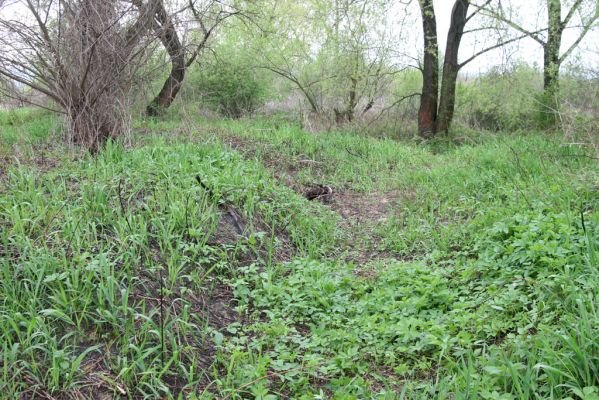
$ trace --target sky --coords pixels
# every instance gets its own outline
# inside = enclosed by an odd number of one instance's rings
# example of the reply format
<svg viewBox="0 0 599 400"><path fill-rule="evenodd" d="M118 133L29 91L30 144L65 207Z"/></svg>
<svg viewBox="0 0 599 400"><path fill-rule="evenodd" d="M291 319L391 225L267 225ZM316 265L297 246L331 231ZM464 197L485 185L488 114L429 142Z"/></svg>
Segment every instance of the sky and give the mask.
<svg viewBox="0 0 599 400"><path fill-rule="evenodd" d="M524 61L531 65L535 64L542 65L543 61L543 54L541 46L534 40L527 38L505 49L490 52L474 60L462 70L462 74L473 75L487 71L491 68L500 64L506 59L506 54L511 54L509 61ZM539 24L543 24L546 19L545 12L540 0L513 0L503 1L504 5L508 3L515 7L520 15L519 22L523 25L532 29ZM599 32L595 31L588 34L578 48L565 62L580 63L586 66L599 65ZM439 42L440 49L444 50L454 0L434 0L435 12L437 19ZM460 49L460 59L468 59L475 51L476 47L472 45L472 33L469 38L465 38ZM562 50L565 51L578 36L579 31L575 29L565 31L563 38ZM569 4L569 0L562 0L563 4ZM420 35L418 41L422 40ZM415 6L417 12L417 3Z"/></svg>
<svg viewBox="0 0 599 400"><path fill-rule="evenodd" d="M528 38L507 47L487 53L468 64L461 71L462 75L476 75L484 72L507 61L524 61L531 65L542 65L543 55L541 46L532 39ZM502 0L505 7L510 6L517 10L520 24L532 29L539 24L543 25L546 18L542 3L547 0ZM599 66L599 29L594 29L586 38L566 62L576 63L588 66ZM422 29L417 0L412 0L409 9L412 17L407 21L408 40L405 44L411 56L416 57L422 54ZM436 15L440 50L444 50L454 0L434 0L435 11ZM484 45L485 35L468 34L464 37L460 50L460 60L467 59ZM3 9L2 13L20 14L24 11L19 0L0 0L13 6ZM564 32L563 51L577 38L579 32L576 28ZM398 13L404 13L403 9L402 0L394 0L396 9L389 18L398 19ZM562 0L565 9L572 0Z"/></svg>

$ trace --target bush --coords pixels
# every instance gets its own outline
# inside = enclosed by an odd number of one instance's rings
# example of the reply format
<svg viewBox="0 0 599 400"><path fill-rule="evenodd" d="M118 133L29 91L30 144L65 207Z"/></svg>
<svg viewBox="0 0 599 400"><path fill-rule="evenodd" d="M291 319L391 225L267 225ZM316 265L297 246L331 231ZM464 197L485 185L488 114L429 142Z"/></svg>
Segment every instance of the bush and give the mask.
<svg viewBox="0 0 599 400"><path fill-rule="evenodd" d="M491 131L514 131L524 129L535 129L538 122L538 98L534 96L542 91L542 77L538 71L525 65L517 65L507 71L493 70L479 77L472 81L460 82L457 89L456 122L477 129L483 129Z"/></svg>
<svg viewBox="0 0 599 400"><path fill-rule="evenodd" d="M202 99L212 108L216 111L225 116L233 118L238 118L244 115L252 113L262 104L265 94L265 84L257 76L254 69L237 64L233 62L214 62L206 66L200 77L200 88L202 95Z"/></svg>

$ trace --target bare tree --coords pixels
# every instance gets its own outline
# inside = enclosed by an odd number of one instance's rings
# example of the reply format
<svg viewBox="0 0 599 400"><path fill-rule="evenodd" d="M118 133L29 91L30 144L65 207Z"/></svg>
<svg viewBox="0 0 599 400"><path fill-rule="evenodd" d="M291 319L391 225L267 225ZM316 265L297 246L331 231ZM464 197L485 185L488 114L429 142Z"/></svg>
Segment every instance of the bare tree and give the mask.
<svg viewBox="0 0 599 400"><path fill-rule="evenodd" d="M81 145L95 152L110 138L116 137L125 131L127 116L126 106L136 67L133 62L140 53L139 41L149 26L150 16L155 14L155 3L150 1L137 11L123 5L117 0L66 0L54 1L32 0L18 0L3 5L0 11L0 75L26 86L47 96L54 105L49 107L64 114L69 125L69 138L71 142Z"/></svg>
<svg viewBox="0 0 599 400"><path fill-rule="evenodd" d="M459 50L464 35L469 32L465 30L466 25L481 11L482 7L474 5L468 0L455 0L452 11L444 58L440 89L439 84L438 68L439 56L436 17L432 0L419 0L424 34L424 60L421 68L423 75L423 84L419 114L419 134L425 138L433 137L437 132L448 131L452 123L455 107L455 100L457 80L459 72L463 67L481 55L523 38L525 35L505 39L496 31L496 41L476 52L464 61L459 62ZM483 26L471 30L470 32L478 32L491 29ZM474 10L468 13L472 4Z"/></svg>
<svg viewBox="0 0 599 400"><path fill-rule="evenodd" d="M564 5L562 0L546 0L547 25L536 29L528 29L517 22L499 1L495 4L491 3L484 8L488 14L504 22L510 27L524 34L534 40L542 46L544 55L544 89L551 91L558 87L559 71L562 64L572 53L593 27L599 16L599 2L595 0L588 1L582 0L575 0L564 16ZM565 29L578 28L579 32L574 41L562 52L562 42ZM573 21L578 13L578 21Z"/></svg>
<svg viewBox="0 0 599 400"><path fill-rule="evenodd" d="M543 67L545 99L552 102L545 105L552 109L557 109L558 105L556 100L559 92L559 76L561 65L572 53L586 36L599 18L599 0L574 0L569 8L566 7L567 2L563 0L544 0L547 16L545 26L534 28L528 28L518 22L512 8L504 6L501 1L497 0L484 5L484 11L489 15L503 22L511 28L534 40L542 47L544 56ZM566 29L578 28L578 34L568 48L562 50L563 35Z"/></svg>

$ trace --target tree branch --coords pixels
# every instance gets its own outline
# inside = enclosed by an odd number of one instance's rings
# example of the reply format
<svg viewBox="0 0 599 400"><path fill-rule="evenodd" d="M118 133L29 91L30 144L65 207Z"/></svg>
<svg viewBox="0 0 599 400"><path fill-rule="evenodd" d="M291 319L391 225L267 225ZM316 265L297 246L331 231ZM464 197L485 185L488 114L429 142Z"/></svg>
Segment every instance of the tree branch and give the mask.
<svg viewBox="0 0 599 400"><path fill-rule="evenodd" d="M460 69L478 57L488 52L507 45L514 42L521 40L526 37L530 36L527 34L521 34L523 35L501 42L496 44L492 46L486 48L476 53L469 58L458 65L458 69Z"/></svg>
<svg viewBox="0 0 599 400"><path fill-rule="evenodd" d="M562 29L564 29L568 24L576 11L581 5L583 0L576 0L574 4L572 6L564 20L561 23Z"/></svg>
<svg viewBox="0 0 599 400"><path fill-rule="evenodd" d="M507 24L509 26L534 40L544 47L546 43L538 34L547 30L547 28L542 29L537 31L530 31L496 11L490 8L481 6L481 10L485 12L489 16Z"/></svg>

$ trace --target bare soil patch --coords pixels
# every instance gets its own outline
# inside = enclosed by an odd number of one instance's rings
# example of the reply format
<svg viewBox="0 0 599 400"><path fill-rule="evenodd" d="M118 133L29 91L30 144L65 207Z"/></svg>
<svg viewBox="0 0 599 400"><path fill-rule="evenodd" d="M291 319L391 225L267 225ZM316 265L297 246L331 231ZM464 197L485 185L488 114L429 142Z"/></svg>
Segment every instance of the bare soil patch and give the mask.
<svg viewBox="0 0 599 400"><path fill-rule="evenodd" d="M334 192L331 203L331 208L336 211L350 224L359 224L365 222L384 222L394 211L397 207L403 195L398 191L361 193L344 190Z"/></svg>
<svg viewBox="0 0 599 400"><path fill-rule="evenodd" d="M259 158L265 167L272 171L274 177L282 183L310 200L319 201L327 205L341 216L341 229L348 234L348 239L344 246L347 254L346 261L355 263L357 267L356 274L362 276L373 276L376 270L367 268L368 263L375 260L406 258L381 248L381 239L375 234L375 227L394 215L397 211L402 201L414 201L414 193L408 190L374 191L365 193L344 189L337 189L329 182L318 182L319 185L308 187L298 182L296 178L299 171L305 168L322 168L321 163L315 160L293 159L287 159L277 156L278 152L273 146L266 142L247 138L242 138L230 133L223 133L221 139L224 143L242 154L247 158ZM313 196L328 187L332 187L332 193L319 196ZM272 151L268 151L269 146L273 147Z"/></svg>
<svg viewBox="0 0 599 400"><path fill-rule="evenodd" d="M347 251L346 262L353 262L357 267L355 271L357 276L372 278L376 277L377 269L368 264L374 261L381 260L390 260L405 259L399 255L381 247L381 239L375 231L377 225L384 223L396 213L402 201L408 201L412 197L410 192L405 193L397 190L382 192L363 193L343 190L335 193L330 204L332 209L342 216L341 226L343 230L350 233L350 238L346 245Z"/></svg>

